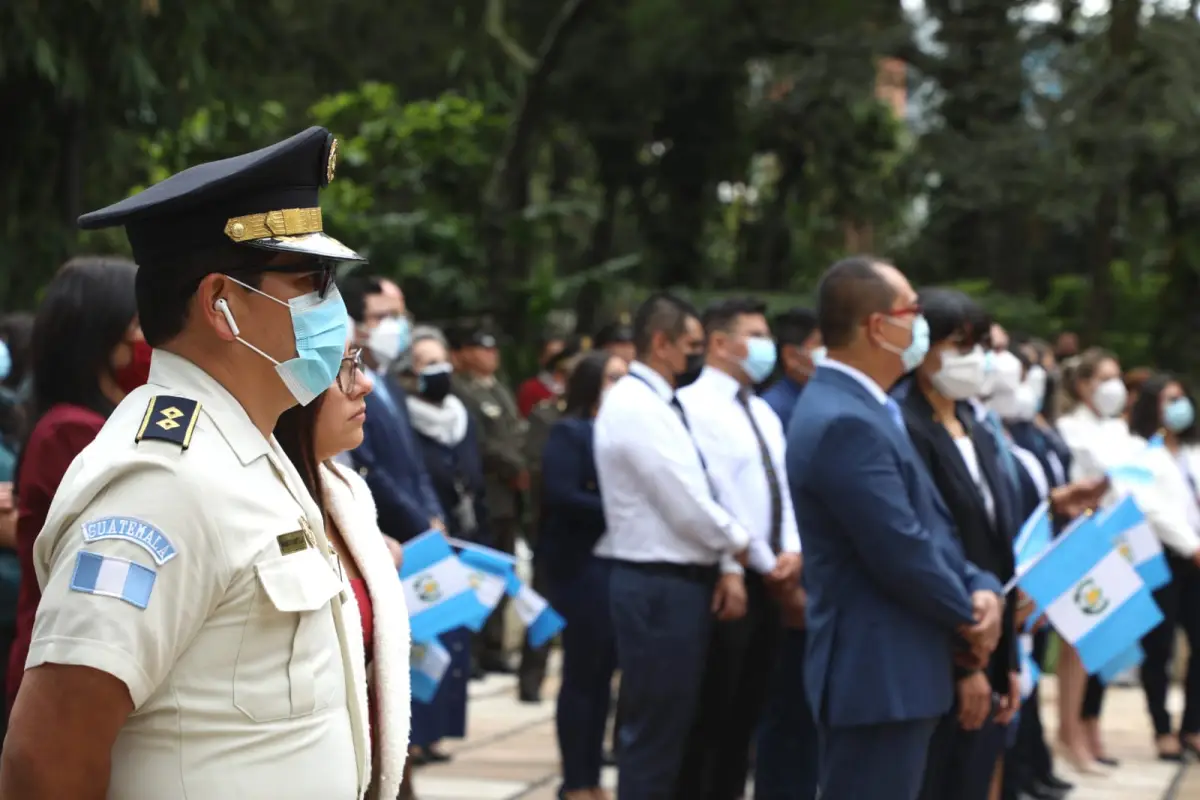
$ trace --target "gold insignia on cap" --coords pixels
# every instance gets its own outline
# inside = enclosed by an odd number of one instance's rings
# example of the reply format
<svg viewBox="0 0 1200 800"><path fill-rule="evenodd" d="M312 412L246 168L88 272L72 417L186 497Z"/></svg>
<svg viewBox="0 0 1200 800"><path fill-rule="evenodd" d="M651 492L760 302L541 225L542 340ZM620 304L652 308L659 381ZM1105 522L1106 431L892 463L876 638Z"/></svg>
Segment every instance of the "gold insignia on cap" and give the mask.
<svg viewBox="0 0 1200 800"><path fill-rule="evenodd" d="M591 337L587 336L583 336L580 341L580 351L587 351L591 350L593 345Z"/></svg>
<svg viewBox="0 0 1200 800"><path fill-rule="evenodd" d="M631 324L631 315L627 312L622 312L619 316L619 324L623 325L627 325Z"/></svg>
<svg viewBox="0 0 1200 800"><path fill-rule="evenodd" d="M335 137L331 143L328 158L326 172L326 183L332 182L336 173L336 165L338 149L338 141Z"/></svg>
<svg viewBox="0 0 1200 800"><path fill-rule="evenodd" d="M274 210L263 213L245 215L227 220L224 232L233 241L238 243L256 240L323 232L323 219L320 207Z"/></svg>

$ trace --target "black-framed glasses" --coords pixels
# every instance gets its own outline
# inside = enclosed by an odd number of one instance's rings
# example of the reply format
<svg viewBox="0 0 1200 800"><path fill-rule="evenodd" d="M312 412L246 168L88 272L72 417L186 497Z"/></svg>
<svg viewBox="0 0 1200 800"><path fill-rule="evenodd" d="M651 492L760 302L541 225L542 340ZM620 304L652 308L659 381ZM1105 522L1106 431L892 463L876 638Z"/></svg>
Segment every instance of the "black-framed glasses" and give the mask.
<svg viewBox="0 0 1200 800"><path fill-rule="evenodd" d="M358 378L363 369L362 352L361 348L354 348L347 356L342 359L337 378L338 387L343 393L348 395L353 392L358 382Z"/></svg>

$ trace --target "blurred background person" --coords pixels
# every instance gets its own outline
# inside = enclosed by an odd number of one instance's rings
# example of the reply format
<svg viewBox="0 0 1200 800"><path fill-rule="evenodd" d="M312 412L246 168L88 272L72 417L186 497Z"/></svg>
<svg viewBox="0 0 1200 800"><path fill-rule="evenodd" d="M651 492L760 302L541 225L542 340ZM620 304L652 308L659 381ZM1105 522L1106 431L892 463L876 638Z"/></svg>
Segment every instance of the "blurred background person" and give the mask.
<svg viewBox="0 0 1200 800"><path fill-rule="evenodd" d="M32 559L33 544L44 523L60 481L76 455L94 439L107 418L127 393L147 382L150 354L139 327L135 289L136 266L130 261L112 257L80 257L65 263L48 286L34 322L30 361L32 380L30 431L20 453L14 487L18 509L16 539L21 574L15 633L6 676L7 706L10 713L23 675L40 594Z"/></svg>
<svg viewBox="0 0 1200 800"><path fill-rule="evenodd" d="M371 390L372 378L362 363L359 347L349 347L333 385L308 405L294 406L281 415L274 431L275 438L292 463L324 519L324 530L339 563L344 588L353 593L356 602L350 605L351 643L361 642L362 652L353 664L364 676L354 683L366 686L366 695L359 700L368 713L367 723L372 759L371 797L396 798L409 771L406 759L409 734L408 681L409 627L402 586L395 576L403 556L398 543L380 532L370 489L353 469L334 463L333 457L361 444L366 407L365 397ZM353 616L358 616L361 639L354 636Z"/></svg>
<svg viewBox="0 0 1200 800"><path fill-rule="evenodd" d="M778 355L778 359L769 385L762 393L763 398L780 419L785 432L790 421L792 410L804 386L811 376L823 350L815 312L806 308L795 308L776 316L772 323Z"/></svg>
<svg viewBox="0 0 1200 800"><path fill-rule="evenodd" d="M560 393L537 403L528 415L528 427L524 441L524 453L530 476L528 497L530 511L525 539L534 554L531 582L534 590L543 595L548 591L544 574L537 557L541 510L542 462L544 450L550 431L563 415L566 405L565 397ZM552 641L538 648L531 647L526 636L518 670L518 697L521 702L535 704L541 702L541 688L546 676L547 663ZM557 385L565 389L586 342L576 336L565 341L564 347L548 359L546 367L552 374Z"/></svg>
<svg viewBox="0 0 1200 800"><path fill-rule="evenodd" d="M1123 414L1127 421L1132 408L1138 399L1139 393L1143 385L1155 372L1148 367L1137 367L1125 371L1122 377L1127 393L1126 404Z"/></svg>
<svg viewBox="0 0 1200 800"><path fill-rule="evenodd" d="M1016 485L1006 476L998 447L1003 446L979 422L968 400L978 396L984 384L984 344L989 328L973 323L985 320L981 308L962 292L937 288L920 291L918 302L929 327L930 349L920 366L891 392L901 403L909 436L953 518L954 530L969 561L1005 582L1014 574L1013 538L1023 518ZM952 710L942 718L931 741L921 800L986 800L992 792L1005 747L1005 732L1020 703L1019 663L1016 651L1015 602L1005 603L1000 641L990 659L983 666L955 665L956 694Z"/></svg>
<svg viewBox="0 0 1200 800"><path fill-rule="evenodd" d="M459 358L451 379L451 390L467 409L476 427L486 489L486 505L490 518L486 524L495 548L509 554L515 554L523 505L523 496L529 487L529 474L524 452L524 442L528 422L520 415L512 390L499 378L500 356L497 339L487 326L477 325L462 332L463 336L454 343ZM508 599L504 597L474 642L476 665L485 672L508 674L515 672L506 648L505 631Z"/></svg>
<svg viewBox="0 0 1200 800"><path fill-rule="evenodd" d="M1063 413L1057 421L1057 429L1071 452L1071 479L1078 480L1103 476L1109 466L1129 462L1134 444L1122 416L1126 407L1127 394L1119 362L1110 352L1097 348L1090 348L1064 367L1062 375ZM1058 740L1064 755L1078 772L1094 774L1100 770L1098 765L1114 766L1118 763L1107 754L1101 738L1100 719L1105 686L1098 676L1088 677L1075 649L1065 645L1060 648L1058 667L1060 720ZM1064 338L1059 337L1060 353Z"/></svg>
<svg viewBox="0 0 1200 800"><path fill-rule="evenodd" d="M594 338L593 346L597 349L606 351L623 359L629 365L636 357L636 350L634 342L634 333L628 314L622 314L617 321L607 324L600 329Z"/></svg>
<svg viewBox="0 0 1200 800"><path fill-rule="evenodd" d="M377 507L380 529L401 544L431 528L441 527L444 514L412 432L405 387L389 373L389 366L407 356L412 339L402 293L386 291L386 284L377 278L352 275L339 283L339 289L354 327L354 341L360 346L364 367L373 375L373 384L365 399L367 410L362 444L338 459L357 470L371 489Z"/></svg>
<svg viewBox="0 0 1200 800"><path fill-rule="evenodd" d="M560 375L556 373L555 366L561 361L558 357L567 344L563 336L554 335L542 338L538 353L539 372L521 383L517 390L516 399L519 413L524 418L528 418L534 407L543 401L556 399L563 394L565 383Z"/></svg>
<svg viewBox="0 0 1200 800"><path fill-rule="evenodd" d="M446 509L445 527L449 536L494 547L489 524L488 502L476 424L460 399L451 393L451 370L446 339L439 329L418 325L413 332L410 364L402 379L408 391L407 406L418 446L441 506ZM471 633L463 626L439 637L452 659L433 699L428 703L412 701L412 747L409 753L415 765L448 760L449 756L437 746L445 738L463 738L466 734L467 688L471 667Z"/></svg>
<svg viewBox="0 0 1200 800"><path fill-rule="evenodd" d="M1180 760L1184 748L1200 753L1200 508L1197 484L1200 479L1200 458L1195 446L1197 442L1194 401L1177 378L1161 373L1146 377L1128 416L1131 433L1146 442L1161 434L1162 447L1149 447L1140 463L1151 467L1155 476L1154 494L1139 490L1135 495L1150 525L1161 540L1172 575L1172 582L1154 592L1155 600L1163 614L1163 622L1142 640L1145 659L1141 667L1141 680L1155 734L1155 745L1160 760ZM1167 707L1167 691L1178 629L1183 628L1190 652L1184 681L1185 705L1179 729L1174 729Z"/></svg>
<svg viewBox="0 0 1200 800"><path fill-rule="evenodd" d="M539 573L543 574L551 603L568 621L562 635L563 656L562 677L556 708L556 730L564 775L559 795L566 800L605 800L608 794L600 788L604 736L611 702L612 681L616 666L616 647L609 605L610 562L593 554L595 545L606 529L593 452L594 419L607 391L628 372L626 362L620 357L601 350L581 357L568 379L562 417L549 431L542 458L544 471L536 555Z"/></svg>

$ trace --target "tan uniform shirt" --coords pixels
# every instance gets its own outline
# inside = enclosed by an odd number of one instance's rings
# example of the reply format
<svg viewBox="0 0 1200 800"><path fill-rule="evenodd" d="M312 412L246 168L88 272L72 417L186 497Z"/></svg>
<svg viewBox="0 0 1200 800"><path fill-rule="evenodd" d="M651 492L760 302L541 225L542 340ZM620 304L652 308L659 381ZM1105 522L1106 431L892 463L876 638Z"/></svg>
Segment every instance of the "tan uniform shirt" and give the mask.
<svg viewBox="0 0 1200 800"><path fill-rule="evenodd" d="M85 665L111 674L127 684L135 709L116 739L108 797L117 800L355 800L370 780L363 717L351 667L351 647L362 648L361 630L347 629L341 581L331 564L322 518L292 465L275 442L260 435L239 403L215 380L186 359L155 350L148 384L129 395L67 472L34 548L34 564L42 594L26 668L45 663ZM152 440L166 430L180 442Z"/></svg>

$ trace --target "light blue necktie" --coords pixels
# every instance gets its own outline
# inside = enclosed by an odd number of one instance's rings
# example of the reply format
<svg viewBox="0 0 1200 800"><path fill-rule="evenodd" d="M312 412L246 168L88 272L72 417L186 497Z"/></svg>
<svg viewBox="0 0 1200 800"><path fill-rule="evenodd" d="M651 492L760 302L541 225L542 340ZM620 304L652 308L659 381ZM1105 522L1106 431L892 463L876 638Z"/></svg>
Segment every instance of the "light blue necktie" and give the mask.
<svg viewBox="0 0 1200 800"><path fill-rule="evenodd" d="M998 416L992 411L988 409L983 423L993 437L998 451L1001 464L1009 480L1014 488L1019 488L1019 481L1015 461L1003 431L1003 426Z"/></svg>

